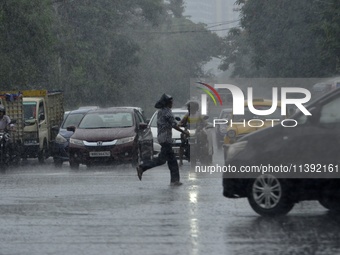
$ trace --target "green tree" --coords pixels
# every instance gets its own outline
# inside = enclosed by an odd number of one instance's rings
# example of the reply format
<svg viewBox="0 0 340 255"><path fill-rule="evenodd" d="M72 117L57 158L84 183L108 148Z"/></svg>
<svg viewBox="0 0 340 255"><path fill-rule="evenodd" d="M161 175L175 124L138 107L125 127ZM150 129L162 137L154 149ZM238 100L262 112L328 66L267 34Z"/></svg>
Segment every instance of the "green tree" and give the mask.
<svg viewBox="0 0 340 255"><path fill-rule="evenodd" d="M320 6L319 1L313 0L302 0L298 1L290 0L241 0L237 2L242 5L241 12L241 24L242 30L237 33L232 32L225 41L226 53L230 53L231 47L239 43L237 54L233 53L234 59L224 54L223 63L221 67L224 70L232 65L235 66L234 76L252 77L313 77L326 76L332 73L332 71L327 63L321 44L324 41L322 33L317 32L320 28L324 18ZM247 65L247 69L238 67Z"/></svg>
<svg viewBox="0 0 340 255"><path fill-rule="evenodd" d="M61 43L60 59L61 65L61 84L63 84L65 93L68 94L70 99L69 104L77 105L96 101L101 103L106 102L118 101L121 97L120 93L130 85L133 74L133 68L137 66L139 61L137 55L139 48L138 44L130 38L129 33L136 23L144 23L157 24L159 16L162 11L160 1L143 1L129 0L121 1L100 0L96 1L68 1L56 3L57 14L60 18L60 23L62 27L59 31L59 36Z"/></svg>
<svg viewBox="0 0 340 255"><path fill-rule="evenodd" d="M0 71L0 83L3 89L8 89L25 86L27 89L31 86L42 86L50 81L53 76L53 66L56 60L55 43L55 38L50 28L53 22L53 18L51 4L49 0L3 0L0 4L0 56L1 60Z"/></svg>

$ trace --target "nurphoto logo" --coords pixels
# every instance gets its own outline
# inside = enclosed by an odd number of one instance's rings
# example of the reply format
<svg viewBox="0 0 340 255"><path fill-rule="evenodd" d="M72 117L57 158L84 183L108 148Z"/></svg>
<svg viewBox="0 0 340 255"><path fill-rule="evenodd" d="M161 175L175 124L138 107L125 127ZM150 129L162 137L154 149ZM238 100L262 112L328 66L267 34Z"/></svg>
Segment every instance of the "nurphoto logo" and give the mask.
<svg viewBox="0 0 340 255"><path fill-rule="evenodd" d="M282 116L287 116L287 106L292 105L299 109L303 114L307 116L312 114L303 105L311 100L311 94L308 89L297 87L272 87L272 104L270 108L266 109L255 109L253 102L253 87L248 87L246 97L241 89L235 85L229 84L216 84L212 86L206 83L200 82L196 82L205 87L200 89L206 93L201 94L201 115L207 115L208 101L207 94L212 99L215 105L217 105L215 97L217 98L221 106L223 105L221 97L217 91L219 89L225 89L229 90L232 98L232 111L233 115L244 115L245 103L245 98L246 98L248 110L256 116L267 116L275 112L279 106ZM297 124L296 120L290 119L285 119L280 122L285 127L295 127ZM223 119L213 119L214 128L216 124L227 124L229 120ZM288 94L301 94L302 98L289 98ZM281 119L267 119L264 121L270 121L273 123ZM281 95L280 101L282 105L278 105L279 91ZM283 122L291 123L286 126ZM259 121L258 119L254 119L254 121Z"/></svg>

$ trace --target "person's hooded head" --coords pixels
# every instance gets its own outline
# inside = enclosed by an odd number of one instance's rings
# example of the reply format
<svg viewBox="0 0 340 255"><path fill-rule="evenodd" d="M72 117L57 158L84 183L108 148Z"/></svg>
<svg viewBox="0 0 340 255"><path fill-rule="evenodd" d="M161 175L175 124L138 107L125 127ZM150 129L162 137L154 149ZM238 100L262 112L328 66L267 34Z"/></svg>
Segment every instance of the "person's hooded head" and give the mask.
<svg viewBox="0 0 340 255"><path fill-rule="evenodd" d="M198 102L194 100L190 100L184 105L186 105L189 112L192 113L196 113L199 109L199 102Z"/></svg>
<svg viewBox="0 0 340 255"><path fill-rule="evenodd" d="M164 93L158 101L156 102L155 107L156 108L161 109L159 108L170 107L171 109L173 100L172 96L169 95Z"/></svg>

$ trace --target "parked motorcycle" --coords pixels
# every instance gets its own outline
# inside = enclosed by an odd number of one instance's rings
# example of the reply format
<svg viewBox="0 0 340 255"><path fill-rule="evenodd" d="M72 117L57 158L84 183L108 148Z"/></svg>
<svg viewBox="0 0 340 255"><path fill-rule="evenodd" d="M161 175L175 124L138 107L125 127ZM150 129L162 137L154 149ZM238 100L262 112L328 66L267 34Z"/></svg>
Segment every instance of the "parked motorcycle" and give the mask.
<svg viewBox="0 0 340 255"><path fill-rule="evenodd" d="M0 131L0 171L1 173L5 173L9 166L17 164L20 160L20 149L18 148L13 148L16 147L12 142L11 144L11 136L10 132L7 128L6 130ZM9 124L13 124L17 122L13 120L11 120L13 121Z"/></svg>
<svg viewBox="0 0 340 255"><path fill-rule="evenodd" d="M189 129L188 126L183 127L189 132L189 135L182 134L181 137L182 142L181 146L182 150L182 155L183 159L187 159L191 163L191 167L195 167L197 165L208 165L212 163L213 152L213 148L212 135L208 129L212 127L209 123L203 128L197 131L196 129Z"/></svg>

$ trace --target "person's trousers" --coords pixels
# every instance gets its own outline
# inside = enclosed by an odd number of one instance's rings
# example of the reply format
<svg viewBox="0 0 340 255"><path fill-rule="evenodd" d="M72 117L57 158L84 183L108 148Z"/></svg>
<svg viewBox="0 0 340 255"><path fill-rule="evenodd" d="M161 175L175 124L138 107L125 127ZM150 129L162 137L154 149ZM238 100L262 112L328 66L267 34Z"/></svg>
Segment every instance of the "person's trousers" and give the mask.
<svg viewBox="0 0 340 255"><path fill-rule="evenodd" d="M140 165L144 173L148 169L165 164L167 162L169 170L170 170L170 182L175 182L180 180L179 169L177 160L174 152L171 143L161 143L161 150L158 156L152 160L146 162Z"/></svg>

